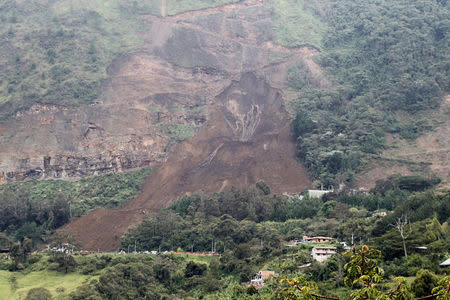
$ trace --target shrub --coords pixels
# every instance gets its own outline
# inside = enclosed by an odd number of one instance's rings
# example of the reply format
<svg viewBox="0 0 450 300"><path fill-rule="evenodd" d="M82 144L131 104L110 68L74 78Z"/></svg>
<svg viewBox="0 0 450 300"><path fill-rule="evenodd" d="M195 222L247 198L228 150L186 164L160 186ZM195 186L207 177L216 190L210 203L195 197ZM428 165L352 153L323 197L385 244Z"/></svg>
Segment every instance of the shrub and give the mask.
<svg viewBox="0 0 450 300"><path fill-rule="evenodd" d="M25 299L26 300L48 300L52 298L52 296L50 292L46 289L41 287L37 288L34 288L29 290Z"/></svg>

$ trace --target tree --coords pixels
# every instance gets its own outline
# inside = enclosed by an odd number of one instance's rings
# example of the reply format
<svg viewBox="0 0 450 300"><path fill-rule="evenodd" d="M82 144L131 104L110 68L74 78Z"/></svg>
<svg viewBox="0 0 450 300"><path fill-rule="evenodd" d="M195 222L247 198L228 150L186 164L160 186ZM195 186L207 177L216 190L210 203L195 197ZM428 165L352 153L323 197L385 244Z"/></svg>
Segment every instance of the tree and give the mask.
<svg viewBox="0 0 450 300"><path fill-rule="evenodd" d="M52 238L51 249L51 254L54 261L58 263L60 270L64 270L64 273L68 274L67 273L76 266L76 262L72 255L73 251L78 248L78 245L75 237L71 231L61 230L54 234Z"/></svg>
<svg viewBox="0 0 450 300"><path fill-rule="evenodd" d="M296 300L298 299L313 300L322 298L327 299L339 300L339 298L330 297L324 296L318 294L318 287L316 283L307 280L301 277L297 277L290 280L288 279L281 279L280 283L281 283L282 287L278 293L277 297L287 300Z"/></svg>
<svg viewBox="0 0 450 300"><path fill-rule="evenodd" d="M347 273L344 281L347 286L359 288L353 291L350 296L352 300L376 299L383 300L389 300L410 299L410 295L408 291L403 278L395 278L394 280L398 282L397 286L393 289L384 292L377 286L383 279L384 271L378 265L377 260L381 257L381 252L364 245L360 250L347 253L343 255L351 255L350 261L343 267ZM280 283L281 287L278 293L278 297L291 300L304 299L324 299L341 300L337 297L321 295L318 292L318 286L313 282L308 281L300 276L292 279L281 279Z"/></svg>
<svg viewBox="0 0 450 300"><path fill-rule="evenodd" d="M403 248L404 252L405 258L407 258L406 240L409 236L411 234L412 230L410 223L406 215L402 215L402 216L396 219L396 223L393 225L398 231L402 239Z"/></svg>
<svg viewBox="0 0 450 300"><path fill-rule="evenodd" d="M436 300L449 300L450 298L450 276L446 276L438 282L438 286L432 290L433 295L437 296L436 297Z"/></svg>
<svg viewBox="0 0 450 300"><path fill-rule="evenodd" d="M365 286L370 286L376 283L381 282L384 275L384 270L378 267L377 259L381 258L381 253L379 250L371 249L367 246L363 246L359 251L354 251L352 256L350 262L345 265L344 268L347 273L346 277L344 281L347 286L353 286L357 284L361 284ZM346 251L345 255L349 255L351 253Z"/></svg>
<svg viewBox="0 0 450 300"><path fill-rule="evenodd" d="M424 297L424 296L432 294L432 290L437 286L438 278L437 276L428 270L426 270L422 269L417 272L415 280L413 281L411 285L411 289L414 293L416 297Z"/></svg>
<svg viewBox="0 0 450 300"><path fill-rule="evenodd" d="M6 248L10 247L12 243L11 240L5 233L1 232L0 233L0 248Z"/></svg>
<svg viewBox="0 0 450 300"><path fill-rule="evenodd" d="M269 195L271 191L270 192L270 187L263 181L259 181L256 183L256 187L264 193L264 195Z"/></svg>
<svg viewBox="0 0 450 300"><path fill-rule="evenodd" d="M21 242L16 243L11 247L10 254L14 261L14 268L17 269L21 268L20 266L27 261L29 256L31 253L33 248L32 246L32 242L30 239L26 238L20 243Z"/></svg>
<svg viewBox="0 0 450 300"><path fill-rule="evenodd" d="M314 128L314 124L310 117L308 115L304 110L298 110L296 116L294 120L294 132L297 137L303 136L305 134L311 132Z"/></svg>
<svg viewBox="0 0 450 300"><path fill-rule="evenodd" d="M199 264L192 261L189 261L187 265L186 266L185 273L185 277L189 278L197 275L200 276L206 271L207 267L205 264Z"/></svg>

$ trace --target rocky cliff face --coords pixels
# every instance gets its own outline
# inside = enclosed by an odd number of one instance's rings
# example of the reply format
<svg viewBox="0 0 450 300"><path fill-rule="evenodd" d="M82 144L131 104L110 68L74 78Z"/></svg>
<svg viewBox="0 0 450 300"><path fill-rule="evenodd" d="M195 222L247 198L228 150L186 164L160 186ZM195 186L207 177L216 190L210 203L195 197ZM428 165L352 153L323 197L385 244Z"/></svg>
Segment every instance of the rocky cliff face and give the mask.
<svg viewBox="0 0 450 300"><path fill-rule="evenodd" d="M187 129L194 133L204 124L217 95L246 72L253 72L266 79L269 86L283 89L288 65L303 60L315 73L319 72L311 58L318 52L308 47L291 50L275 45L272 41L269 18L271 13L260 1L248 0L235 4L163 18L146 15L148 29L142 37L147 43L140 53L118 59L108 69L109 78L102 88L101 96L95 104L79 108L36 105L30 109L19 113L0 128L0 183L28 179L59 178L67 179L137 168L165 162L172 144L187 137L182 135ZM248 140L260 120L260 107L254 106L250 115L244 116L231 126L240 134L243 141ZM273 62L273 54L282 54L283 59ZM230 110L234 104L229 102ZM176 130L168 130L174 126Z"/></svg>

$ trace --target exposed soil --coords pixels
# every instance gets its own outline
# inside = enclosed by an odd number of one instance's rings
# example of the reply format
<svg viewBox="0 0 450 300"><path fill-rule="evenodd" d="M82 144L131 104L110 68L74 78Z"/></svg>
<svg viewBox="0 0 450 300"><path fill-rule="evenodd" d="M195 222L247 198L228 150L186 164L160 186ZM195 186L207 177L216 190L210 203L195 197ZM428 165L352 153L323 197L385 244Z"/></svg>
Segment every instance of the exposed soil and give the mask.
<svg viewBox="0 0 450 300"><path fill-rule="evenodd" d="M104 106L132 106L136 111L149 112L154 106L163 111L157 115L161 123L155 123L155 113L151 114L154 128L172 122L180 123L187 122L186 115L174 115L173 108L189 109L198 105L205 106L206 122L196 125L197 133L193 139L178 144L169 150L167 158L147 179L139 196L125 204L119 211L97 210L84 217L74 221L65 227L74 232L85 249L108 251L118 249L120 237L129 227L143 219L146 213L159 210L183 195L199 191L212 192L234 187L245 187L253 185L260 180L267 182L274 193L297 192L312 185L305 170L296 160L290 118L284 107L283 91L288 68L297 62L304 61L313 74L321 76L320 70L312 59L319 51L309 47L290 49L276 45L265 30L270 14L261 1L247 0L238 3L166 17L144 16L149 22L149 30L141 36L147 41L146 51L117 61L108 69L112 80L106 85L101 101ZM288 54L276 63L269 61L272 52ZM317 84L323 85L327 84L325 79Z"/></svg>
<svg viewBox="0 0 450 300"><path fill-rule="evenodd" d="M291 192L299 192L311 184L303 167L296 162L294 141L292 140L290 124L287 113L284 109L280 91L269 86L265 80L251 73L246 73L237 81L233 81L215 100L211 106L209 120L194 139L178 144L170 154L167 162L152 173L147 179L139 196L125 205L123 209L114 211L104 210L97 210L82 218L76 220L67 226L79 239L85 249L109 251L117 249L120 243L119 238L129 226L141 220L147 211L156 211L166 206L179 197L197 191L212 192L233 186L238 187L251 186L261 179L270 185L274 193Z"/></svg>

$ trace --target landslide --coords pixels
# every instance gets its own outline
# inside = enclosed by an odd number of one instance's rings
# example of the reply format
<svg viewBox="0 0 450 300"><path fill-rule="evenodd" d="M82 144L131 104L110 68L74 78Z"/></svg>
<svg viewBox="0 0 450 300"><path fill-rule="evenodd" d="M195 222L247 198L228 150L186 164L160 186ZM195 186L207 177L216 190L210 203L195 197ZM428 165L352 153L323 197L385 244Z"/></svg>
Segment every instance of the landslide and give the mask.
<svg viewBox="0 0 450 300"><path fill-rule="evenodd" d="M244 72L254 72L263 77L274 87L284 90L288 66L303 61L314 73L321 73L313 59L319 52L310 46L288 49L275 44L272 29L271 10L259 0L246 0L236 3L162 18L151 15L143 15L140 36L143 46L131 54L123 55L112 62L107 69L107 74L94 103L80 107L55 105L39 103L19 112L13 117L0 125L0 183L32 179L71 179L113 172L119 172L165 163L171 145L190 137L206 122L208 108L216 96ZM327 84L325 80L318 84Z"/></svg>
<svg viewBox="0 0 450 300"><path fill-rule="evenodd" d="M100 106L109 109L113 108L129 115L127 119L129 129L136 128L147 133L153 142L147 145L161 150L165 158L146 180L138 197L128 202L119 210L97 210L67 225L65 229L71 230L78 238L84 249L110 251L117 249L120 237L129 227L143 219L147 213L161 209L183 195L201 190L211 192L232 187L245 187L262 180L269 184L274 193L297 192L312 185L305 170L296 160L290 117L284 107L286 71L292 63L303 62L312 69L312 73L321 73L312 58L319 52L311 47L289 49L275 45L267 28L270 24L270 12L260 1L244 1L228 6L164 18L146 15L149 26L142 37L146 42L145 50L117 61L109 68L110 79L105 86ZM174 138L167 134L168 125L190 126L195 129L195 136L189 140L177 137L181 142L173 146ZM205 114L201 117L190 117L192 110L202 108ZM102 136L118 134L111 127L100 125L106 129ZM137 144L135 150L145 153L146 149ZM138 120L145 120L145 128L139 127ZM115 120L102 121L113 127ZM327 85L327 80L321 80L318 85ZM280 59L273 61L274 52ZM144 118L135 119L136 113ZM185 131L181 130L176 134L180 135ZM118 119L120 125L124 119Z"/></svg>
<svg viewBox="0 0 450 300"><path fill-rule="evenodd" d="M210 118L194 139L178 144L170 154L167 162L152 173L146 180L139 196L135 199L128 202L122 209L114 211L106 210L97 210L85 217L76 220L67 226L79 239L84 248L94 250L100 249L106 251L115 250L119 245L119 238L129 226L141 220L148 211L156 211L166 206L181 196L198 191L212 192L232 187L246 187L262 180L269 184L275 193L290 192L298 192L311 185L305 170L296 161L294 141L292 139L290 123L286 121L288 115L284 108L283 101L280 91L269 86L267 82L253 73L244 73L238 81L233 81L222 93L218 95L210 109Z"/></svg>

